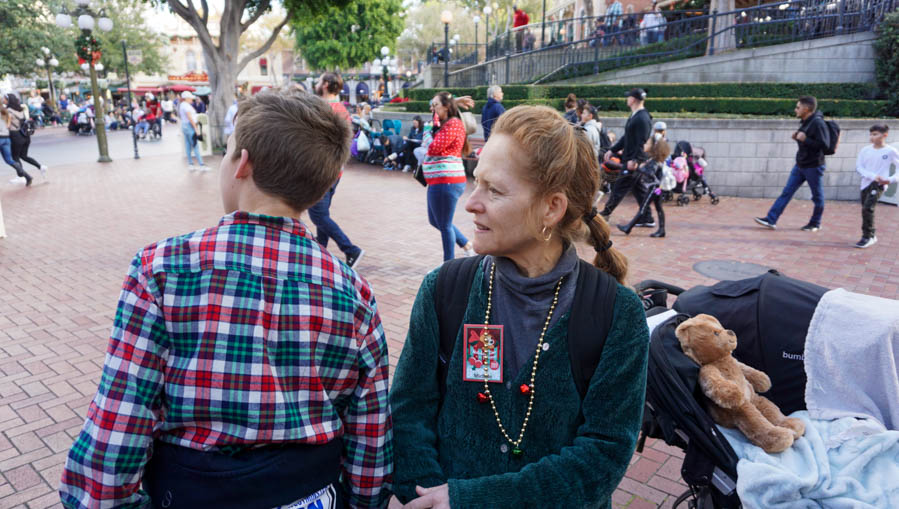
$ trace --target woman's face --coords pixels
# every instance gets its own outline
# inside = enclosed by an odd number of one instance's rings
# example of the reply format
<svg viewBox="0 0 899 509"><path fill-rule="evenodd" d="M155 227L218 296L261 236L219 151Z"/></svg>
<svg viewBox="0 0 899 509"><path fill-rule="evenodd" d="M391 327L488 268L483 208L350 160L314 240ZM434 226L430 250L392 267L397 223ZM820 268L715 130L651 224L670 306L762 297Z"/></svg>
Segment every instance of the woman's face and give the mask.
<svg viewBox="0 0 899 509"><path fill-rule="evenodd" d="M448 108L443 105L440 99L440 97L435 95L430 104L432 112L442 121L447 118Z"/></svg>
<svg viewBox="0 0 899 509"><path fill-rule="evenodd" d="M421 127L421 123L419 120L415 119L414 121L413 119L413 128L418 129L422 128Z"/></svg>
<svg viewBox="0 0 899 509"><path fill-rule="evenodd" d="M465 210L474 215L475 233L473 240L474 249L480 254L511 257L534 248L540 242L529 218L535 213L533 209L534 190L532 185L523 178L522 174L526 166L526 154L514 139L504 134L493 134L483 149L475 173L476 185L465 206Z"/></svg>

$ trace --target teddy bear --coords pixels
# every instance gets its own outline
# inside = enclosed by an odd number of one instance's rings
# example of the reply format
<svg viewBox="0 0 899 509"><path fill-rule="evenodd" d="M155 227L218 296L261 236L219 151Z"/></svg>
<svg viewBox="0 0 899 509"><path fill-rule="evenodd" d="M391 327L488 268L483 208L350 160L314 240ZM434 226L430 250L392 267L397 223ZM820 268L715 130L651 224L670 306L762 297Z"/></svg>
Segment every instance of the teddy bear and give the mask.
<svg viewBox="0 0 899 509"><path fill-rule="evenodd" d="M805 433L805 424L799 419L786 417L774 403L756 392L767 392L771 386L770 378L764 373L738 361L731 355L737 345L737 338L733 331L725 329L715 317L703 313L681 323L676 329L675 333L685 354L700 366L699 385L709 400L708 411L713 420L721 426L739 429L749 441L769 453L783 452Z"/></svg>

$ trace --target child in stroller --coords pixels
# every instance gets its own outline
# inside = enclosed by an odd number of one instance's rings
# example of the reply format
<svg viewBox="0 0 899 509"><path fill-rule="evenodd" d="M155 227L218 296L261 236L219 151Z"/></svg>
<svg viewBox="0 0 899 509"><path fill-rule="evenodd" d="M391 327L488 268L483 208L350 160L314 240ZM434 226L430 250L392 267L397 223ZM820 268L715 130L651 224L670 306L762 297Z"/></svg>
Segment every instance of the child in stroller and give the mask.
<svg viewBox="0 0 899 509"><path fill-rule="evenodd" d="M672 190L663 192L663 201L669 201L674 198L675 193L681 194L677 199L678 206L684 206L689 204L690 200L687 193L691 193L694 201L699 200L703 195L708 194L713 205L717 205L720 200L712 191L704 177L705 170L708 168L707 155L702 147L693 147L688 141L681 141L676 144L669 166L674 170L678 185Z"/></svg>

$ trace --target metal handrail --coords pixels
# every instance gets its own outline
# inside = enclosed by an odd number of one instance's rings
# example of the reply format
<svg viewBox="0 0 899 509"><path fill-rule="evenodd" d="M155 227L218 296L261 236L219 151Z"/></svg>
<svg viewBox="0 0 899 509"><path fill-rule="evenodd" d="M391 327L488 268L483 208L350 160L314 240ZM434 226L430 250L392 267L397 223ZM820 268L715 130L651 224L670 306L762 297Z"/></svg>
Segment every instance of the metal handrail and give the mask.
<svg viewBox="0 0 899 509"><path fill-rule="evenodd" d="M569 76L596 73L605 70L715 53L724 50L770 45L871 30L882 20L884 15L899 7L899 0L846 0L823 3L812 0L790 0L720 13L716 12L667 22L662 29L634 29L585 38L516 54L508 53L450 73L449 86L474 86L498 83L538 83Z"/></svg>

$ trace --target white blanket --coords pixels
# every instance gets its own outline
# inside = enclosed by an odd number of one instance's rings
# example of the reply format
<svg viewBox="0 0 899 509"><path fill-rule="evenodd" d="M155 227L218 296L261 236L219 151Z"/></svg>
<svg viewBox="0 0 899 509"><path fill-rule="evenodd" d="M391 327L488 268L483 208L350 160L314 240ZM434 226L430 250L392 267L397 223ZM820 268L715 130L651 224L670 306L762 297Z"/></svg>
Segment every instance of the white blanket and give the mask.
<svg viewBox="0 0 899 509"><path fill-rule="evenodd" d="M873 418L891 430L899 429L899 318L899 301L869 296L838 289L826 293L818 304L808 330L805 347L805 369L808 379L805 397L810 419L835 419L843 417Z"/></svg>
<svg viewBox="0 0 899 509"><path fill-rule="evenodd" d="M806 411L790 414L806 422L806 433L783 453L769 454L749 443L740 431L719 427L740 459L737 466L737 492L744 509L807 509L823 507L833 509L882 509L899 507L899 431L886 431L880 423L869 419L863 420L847 417L836 420L810 420Z"/></svg>

